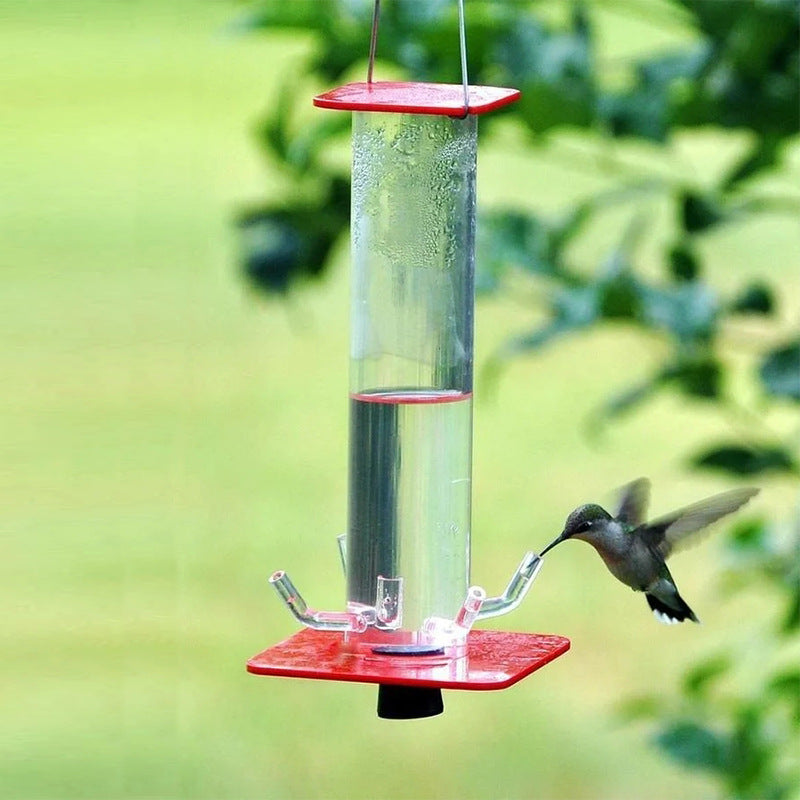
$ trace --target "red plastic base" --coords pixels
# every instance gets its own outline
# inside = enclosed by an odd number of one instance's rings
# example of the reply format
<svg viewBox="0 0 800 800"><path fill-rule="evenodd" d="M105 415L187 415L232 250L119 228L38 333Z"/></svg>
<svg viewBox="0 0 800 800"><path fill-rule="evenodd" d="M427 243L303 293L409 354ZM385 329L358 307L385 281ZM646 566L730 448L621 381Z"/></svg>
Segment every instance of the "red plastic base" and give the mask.
<svg viewBox="0 0 800 800"><path fill-rule="evenodd" d="M442 662L441 657L431 659L433 663L429 665L419 658L413 658L413 665L401 656L366 656L355 655L344 650L342 633L304 629L289 638L251 658L247 663L247 670L253 674L315 679L465 690L491 690L509 687L569 650L570 641L561 636L480 630L471 631L468 638L466 656Z"/></svg>
<svg viewBox="0 0 800 800"><path fill-rule="evenodd" d="M456 84L410 83L402 82L375 82L371 83L352 83L331 90L314 98L314 106L340 110L426 114L460 117L464 115L464 101L463 86ZM519 90L501 87L469 86L469 101L468 114L480 114L495 110L516 101L520 96Z"/></svg>

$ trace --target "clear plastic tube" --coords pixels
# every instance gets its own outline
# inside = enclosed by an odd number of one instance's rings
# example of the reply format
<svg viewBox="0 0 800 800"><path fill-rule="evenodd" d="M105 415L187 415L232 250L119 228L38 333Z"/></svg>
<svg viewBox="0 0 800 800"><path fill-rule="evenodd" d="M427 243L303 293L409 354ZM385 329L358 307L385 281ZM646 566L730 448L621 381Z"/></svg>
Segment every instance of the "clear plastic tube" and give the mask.
<svg viewBox="0 0 800 800"><path fill-rule="evenodd" d="M403 578L386 578L380 575L377 580L377 590L375 610L378 626L385 629L396 629L401 627L403 610Z"/></svg>
<svg viewBox="0 0 800 800"><path fill-rule="evenodd" d="M469 589L465 600L454 621L456 626L466 631L470 630L475 622L478 618L482 605L485 601L486 593L481 587L474 586Z"/></svg>
<svg viewBox="0 0 800 800"><path fill-rule="evenodd" d="M323 611L309 608L297 589L284 571L277 571L268 579L287 607L296 619L307 627L319 630L351 631L360 633L366 630L368 623L364 616L356 613L339 611Z"/></svg>
<svg viewBox="0 0 800 800"><path fill-rule="evenodd" d="M485 591L480 587L474 586L469 588L461 607L453 619L449 619L436 616L428 617L423 626L423 632L429 641L448 645L463 644L474 623L479 617L479 613L486 596Z"/></svg>
<svg viewBox="0 0 800 800"><path fill-rule="evenodd" d="M523 558L502 595L485 599L478 613L478 619L485 619L503 615L517 608L524 598L531 586L542 564L542 559L530 550Z"/></svg>
<svg viewBox="0 0 800 800"><path fill-rule="evenodd" d="M469 586L473 353L475 195L477 119L398 113L356 112L353 118L353 142L349 516L347 540L348 606L375 605L377 580L403 579L401 603L402 630L393 629L413 639L427 619L434 616L454 620ZM376 628L386 627L382 610L376 605Z"/></svg>

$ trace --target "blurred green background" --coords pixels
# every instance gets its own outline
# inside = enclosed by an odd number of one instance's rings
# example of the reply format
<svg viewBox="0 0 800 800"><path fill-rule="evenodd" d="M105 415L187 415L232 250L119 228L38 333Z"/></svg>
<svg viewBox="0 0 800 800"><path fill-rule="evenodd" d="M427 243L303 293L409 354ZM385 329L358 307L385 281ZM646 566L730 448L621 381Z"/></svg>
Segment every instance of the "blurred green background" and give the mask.
<svg viewBox="0 0 800 800"><path fill-rule="evenodd" d="M629 695L670 690L686 663L701 657L733 632L749 632L752 646L739 653L744 665L758 663L760 623L774 599L751 591L721 605L715 588L718 564L713 541L675 560L672 574L705 625L664 628L653 621L642 598L613 583L590 548L569 545L548 563L524 605L500 626L570 636L571 652L507 692L445 694L445 715L425 721L395 724L375 718L375 687L257 678L244 673L246 658L297 629L265 582L270 571L285 567L313 605L339 608L343 592L335 544L346 517L347 309L346 241L336 251L341 268L284 302L252 295L236 271L235 208L279 188L247 133L308 44L302 36L241 37L228 30L236 6L224 1L42 2L1 3L4 125L0 130L0 163L6 189L0 212L3 270L0 357L3 456L0 468L3 544L0 791L4 797L371 798L705 798L715 793L708 778L669 766L649 745L646 728L614 721L615 704ZM659 347L623 329L593 334L509 367L494 391L476 399L474 461L473 581L499 592L524 551L543 547L578 502L608 500L610 489L644 473L653 479L656 514L726 487L726 481L684 471L684 454L719 430L713 413L664 396L647 413L624 419L599 444L586 441L580 422L605 396L620 364L656 364ZM592 179L533 155L510 133L500 132L480 156L479 198L490 203L517 193L554 208ZM714 235L713 278L722 289L752 275L777 280L796 271L800 232L794 220L770 218ZM526 318L509 302L480 304L476 322L479 363ZM608 47L623 55L673 35L616 15L601 32ZM702 131L680 137L675 146L699 168L712 170L736 139ZM795 500L795 485L778 479L765 486L756 506L788 517ZM792 186L800 173L800 151L794 145L783 181ZM781 304L797 308L798 286L787 281Z"/></svg>

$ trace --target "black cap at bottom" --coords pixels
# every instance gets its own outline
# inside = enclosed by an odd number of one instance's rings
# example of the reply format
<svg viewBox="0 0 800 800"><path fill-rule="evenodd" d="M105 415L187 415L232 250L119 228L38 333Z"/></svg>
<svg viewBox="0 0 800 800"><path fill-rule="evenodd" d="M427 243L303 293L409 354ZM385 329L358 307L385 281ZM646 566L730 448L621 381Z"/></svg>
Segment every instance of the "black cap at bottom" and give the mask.
<svg viewBox="0 0 800 800"><path fill-rule="evenodd" d="M378 717L385 719L414 719L434 716L443 712L444 708L441 689L437 688L424 688L396 685L381 684L379 688L377 710Z"/></svg>

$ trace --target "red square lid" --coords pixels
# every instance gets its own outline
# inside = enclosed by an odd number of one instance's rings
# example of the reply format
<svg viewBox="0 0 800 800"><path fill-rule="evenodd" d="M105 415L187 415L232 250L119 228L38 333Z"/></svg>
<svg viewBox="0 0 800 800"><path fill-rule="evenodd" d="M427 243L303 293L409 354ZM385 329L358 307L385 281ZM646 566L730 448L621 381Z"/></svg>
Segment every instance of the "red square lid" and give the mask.
<svg viewBox="0 0 800 800"><path fill-rule="evenodd" d="M338 110L425 114L460 117L464 116L464 90L461 84L444 84L397 82L349 83L314 97L313 104L318 107ZM468 114L482 114L515 102L520 96L519 90L500 87L468 86L469 103Z"/></svg>

